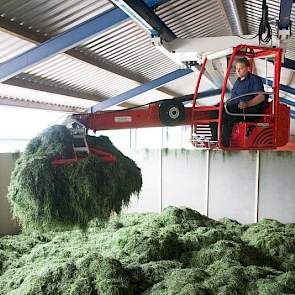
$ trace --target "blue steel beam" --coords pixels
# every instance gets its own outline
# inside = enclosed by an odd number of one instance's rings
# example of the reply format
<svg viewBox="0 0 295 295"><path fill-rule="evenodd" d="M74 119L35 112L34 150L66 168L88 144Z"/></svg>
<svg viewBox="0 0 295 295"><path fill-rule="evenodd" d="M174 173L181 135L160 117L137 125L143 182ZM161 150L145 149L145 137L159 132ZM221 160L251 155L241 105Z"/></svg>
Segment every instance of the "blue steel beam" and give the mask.
<svg viewBox="0 0 295 295"><path fill-rule="evenodd" d="M129 18L120 8L114 8L87 21L69 30L64 33L52 38L36 47L25 52L7 61L0 64L0 83L20 73L29 68L54 56L59 53L64 52L73 47L86 41L101 32ZM150 8L155 6L161 1L153 0L145 0L145 2Z"/></svg>
<svg viewBox="0 0 295 295"><path fill-rule="evenodd" d="M36 47L25 52L1 64L0 65L0 82L4 81L14 76L32 66L48 59L81 43L86 41L98 33L109 28L110 27L127 19L127 15L119 9L113 9L109 11L91 19L82 24L75 27L58 36L52 38Z"/></svg>
<svg viewBox="0 0 295 295"><path fill-rule="evenodd" d="M295 89L291 87L286 85L280 84L280 90L290 93L295 95ZM262 80L264 84L266 84L272 86L273 82L272 81L261 77Z"/></svg>
<svg viewBox="0 0 295 295"><path fill-rule="evenodd" d="M212 89L208 90L201 92L198 93L198 100L201 99L205 98L210 97L216 96L221 94L222 90L223 89ZM190 103L193 99L194 94L187 94L189 95L184 95L180 97L174 98L176 100L185 103Z"/></svg>
<svg viewBox="0 0 295 295"><path fill-rule="evenodd" d="M176 39L176 36L166 25L154 12L143 0L110 0L129 15L133 19L136 21L144 28L153 36L161 36L161 38L168 42L172 41L172 40Z"/></svg>
<svg viewBox="0 0 295 295"><path fill-rule="evenodd" d="M175 35L156 14L152 11L151 7L155 6L155 3L146 3L141 0L110 0L115 4L124 11L133 19L139 23L140 25L151 33L151 35L160 36L168 42L173 40L177 37ZM192 72L191 70L179 70L163 76L162 77L144 84L114 97L99 103L92 107L89 111L94 112L100 111L112 106L123 102L133 97L141 94L145 92L158 87L178 78L188 74ZM160 2L163 4L163 1Z"/></svg>
<svg viewBox="0 0 295 295"><path fill-rule="evenodd" d="M285 58L284 60L284 64L283 62L282 67L284 67L290 69L295 70L295 61L287 58Z"/></svg>
<svg viewBox="0 0 295 295"><path fill-rule="evenodd" d="M288 93L294 94L295 96L295 89L291 87L286 85L280 84L280 90L284 91ZM280 98L280 100L281 102L291 106L295 107L295 102L292 101L285 98ZM267 80L264 78L262 78L264 84L271 85L273 84L271 80ZM294 119L295 119L295 111L291 110L291 118Z"/></svg>
<svg viewBox="0 0 295 295"><path fill-rule="evenodd" d="M284 98L280 98L280 102L287 104L287 105L295 107L295 101L292 101L288 99Z"/></svg>
<svg viewBox="0 0 295 295"><path fill-rule="evenodd" d="M291 59L287 58L284 58L283 60L282 67L290 69L295 70L295 61ZM269 63L270 61L273 65L274 64L274 60L271 60L270 58Z"/></svg>
<svg viewBox="0 0 295 295"><path fill-rule="evenodd" d="M213 89L209 90L198 93L198 99L206 98L211 96L215 96L221 94L222 90L223 89Z"/></svg>
<svg viewBox="0 0 295 295"><path fill-rule="evenodd" d="M290 93L294 95L295 95L295 89L291 87L286 85L280 84L280 90Z"/></svg>
<svg viewBox="0 0 295 295"><path fill-rule="evenodd" d="M144 0L144 1L151 9L155 9L160 6L170 1L171 0Z"/></svg>
<svg viewBox="0 0 295 295"><path fill-rule="evenodd" d="M180 69L165 75L157 79L148 82L142 85L125 92L121 94L101 102L97 104L88 110L90 112L94 112L103 110L107 108L118 104L126 101L133 97L141 94L148 91L159 87L169 82L184 76L193 72L191 69Z"/></svg>
<svg viewBox="0 0 295 295"><path fill-rule="evenodd" d="M213 97L221 94L222 90L222 89L218 88L220 89L212 89L201 92L198 93L198 96L197 101L202 101L200 100L205 99L209 97ZM184 105L187 105L191 103L193 99L194 94L189 94L191 95L186 95L181 99L177 98L177 100L183 102Z"/></svg>
<svg viewBox="0 0 295 295"><path fill-rule="evenodd" d="M292 8L293 0L281 0L280 9L279 22L278 27L279 25L279 29L289 29L290 25L290 20L291 12Z"/></svg>
<svg viewBox="0 0 295 295"><path fill-rule="evenodd" d="M87 111L92 112L100 111L112 106L126 101L133 97L155 88L157 88L171 81L179 78L192 72L192 70L188 69L182 70L177 70L152 81L146 83L142 85L123 93L112 98L106 100L97 104ZM280 90L290 93L295 95L295 89L289 86L284 85L280 83ZM264 84L272 85L272 81L262 78Z"/></svg>

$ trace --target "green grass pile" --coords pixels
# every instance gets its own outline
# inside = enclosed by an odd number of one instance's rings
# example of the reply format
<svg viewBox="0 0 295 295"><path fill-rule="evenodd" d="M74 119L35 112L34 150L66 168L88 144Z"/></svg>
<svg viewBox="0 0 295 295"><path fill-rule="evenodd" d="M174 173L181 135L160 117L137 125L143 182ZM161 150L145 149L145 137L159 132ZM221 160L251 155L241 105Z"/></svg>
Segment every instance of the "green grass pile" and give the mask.
<svg viewBox="0 0 295 295"><path fill-rule="evenodd" d="M256 224L242 225L232 220L226 219L216 221L208 218L191 209L168 207L160 214L153 213L139 214L124 214L112 218L103 226L97 226L92 222L86 233L79 230L38 232L25 233L17 236L5 236L0 239L0 295L13 295L17 294L28 295L55 294L69 295L88 294L117 295L124 294L161 295L202 295L262 295L295 294L295 274L293 261L295 230L294 224L282 224L273 220L263 220Z"/></svg>
<svg viewBox="0 0 295 295"><path fill-rule="evenodd" d="M98 156L91 154L84 159L80 161L62 165L55 168L52 164L52 160L56 158L73 158L73 139L68 129L61 125L56 125L46 130L30 142L16 164L15 170L12 174L8 197L12 205L14 216L18 218L24 229L70 228L74 226L86 228L90 220L94 218L104 221L108 219L112 210L120 213L123 206L128 205L131 195L140 191L142 184L141 172L134 161L123 155L111 142L107 137L103 136L98 137L88 136L87 140L90 147L109 152L117 157L117 161L113 163L102 161Z"/></svg>

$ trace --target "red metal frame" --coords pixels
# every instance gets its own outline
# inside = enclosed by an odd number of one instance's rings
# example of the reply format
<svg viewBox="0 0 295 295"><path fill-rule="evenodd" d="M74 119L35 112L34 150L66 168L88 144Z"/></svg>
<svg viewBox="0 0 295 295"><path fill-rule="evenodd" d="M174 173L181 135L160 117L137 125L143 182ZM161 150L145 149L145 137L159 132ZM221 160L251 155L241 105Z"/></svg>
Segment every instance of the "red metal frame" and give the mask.
<svg viewBox="0 0 295 295"><path fill-rule="evenodd" d="M198 76L196 85L193 98L192 104L192 108L194 109L196 105L196 101L198 97L198 92L202 76L206 67L207 62L207 58L205 58L202 65ZM192 116L192 121L194 120L194 116Z"/></svg>
<svg viewBox="0 0 295 295"><path fill-rule="evenodd" d="M224 100L225 94L227 87L228 80L233 63L238 51L239 51L239 46L238 46L234 48L231 58L228 65L227 71L223 84L221 96L221 99L219 107L218 129L218 145L222 148L224 148L222 144L221 143L221 134L222 122L222 118L224 107Z"/></svg>
<svg viewBox="0 0 295 295"><path fill-rule="evenodd" d="M191 121L191 138L193 137L195 126L194 122L196 121L198 113L196 111L196 101L198 97L199 88L202 76L204 72L207 62L207 58L205 58L202 65L198 76L196 85L193 98L192 104ZM202 108L202 110L205 110L205 108ZM192 143L194 144L193 140ZM200 119L199 117L198 119ZM210 110L211 112L211 109Z"/></svg>
<svg viewBox="0 0 295 295"><path fill-rule="evenodd" d="M117 161L117 158L113 154L100 150L92 148L89 148L89 152L96 155L100 157L102 161L113 163ZM52 165L55 167L62 166L60 165L68 164L79 161L84 159L86 158L81 157L77 157L76 154L74 158L60 159L56 159L52 160Z"/></svg>
<svg viewBox="0 0 295 295"><path fill-rule="evenodd" d="M274 81L273 85L274 97L273 101L274 105L274 122L269 124L273 130L272 135L272 144L259 145L254 142L249 144L246 148L249 149L273 149L278 146L277 141L278 134L279 114L279 92L280 74L281 68L282 48L265 48L257 46L239 45L234 48L228 67L226 75L224 81L221 96L221 100L219 112L218 140L219 147L226 149L238 149L245 149L245 146L238 146L227 148L222 145L221 140L222 117L224 110L224 99L229 76L234 60L238 56L245 56L251 59L256 58L263 58L269 56L275 56ZM289 110L282 110L285 115ZM251 53L247 52L247 48L252 51ZM246 124L240 128L247 126ZM244 134L240 136L246 136ZM250 122L248 125L251 125Z"/></svg>
<svg viewBox="0 0 295 295"><path fill-rule="evenodd" d="M290 124L290 115L289 108L279 103L279 90L282 50L279 48L269 48L256 46L240 45L233 48L233 52L230 58L222 89L221 98L219 106L198 106L196 103L197 98L202 76L205 70L207 59L204 60L197 79L195 90L193 98L192 107L185 107L185 120L174 125L191 125L193 134L195 124L207 124L211 122L218 122L218 146L223 149L238 150L261 149L273 149L286 144L288 140ZM233 142L241 144L227 148L222 146L221 141L222 116L224 109L224 99L227 88L228 80L233 63L236 56L245 56L249 58L251 63L253 58L262 58L270 55L275 56L275 73L273 86L274 92L274 115L270 118L269 114L261 118L255 123L245 123L237 124L234 127ZM75 119L80 122L87 128L95 131L100 130L108 130L132 128L161 127L167 126L161 122L159 114L160 112L160 102L156 102L143 107L136 108L119 111L104 111L95 113L79 114L74 115ZM247 127L257 128L252 132L253 136L246 139ZM267 138L268 131L272 131L272 139ZM218 118L214 118L213 113L218 112ZM269 125L268 129L264 127Z"/></svg>
<svg viewBox="0 0 295 295"><path fill-rule="evenodd" d="M87 128L95 131L102 130L126 129L135 128L160 127L166 126L161 122L159 114L160 108L160 103L152 103L147 106L143 107L117 111L102 111L94 113L77 114L73 116L77 121L81 122ZM190 125L191 119L191 108L185 108L185 117L186 119L182 122L180 122L176 125Z"/></svg>

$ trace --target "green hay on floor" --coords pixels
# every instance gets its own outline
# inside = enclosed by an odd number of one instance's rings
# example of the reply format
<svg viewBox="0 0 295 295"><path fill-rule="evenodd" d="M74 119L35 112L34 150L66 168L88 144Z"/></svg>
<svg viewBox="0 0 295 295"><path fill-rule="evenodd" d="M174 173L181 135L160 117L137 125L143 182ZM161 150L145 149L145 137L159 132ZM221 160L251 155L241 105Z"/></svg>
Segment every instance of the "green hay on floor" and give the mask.
<svg viewBox="0 0 295 295"><path fill-rule="evenodd" d="M17 162L11 180L8 197L12 205L14 216L18 218L24 229L32 229L36 228L46 230L50 228L70 228L74 226L86 228L90 220L96 218L100 221L107 221L113 209L119 214L123 206L127 206L133 193L138 193L142 185L141 173L135 162L122 154L119 150L114 147L108 138L103 136L97 137L88 136L87 140L90 147L110 152L117 157L117 161L113 163L104 162L97 156L91 155L80 161L53 168L52 161L55 157L72 158L72 137L69 131L63 126L56 125L46 130L30 142L25 151Z"/></svg>
<svg viewBox="0 0 295 295"><path fill-rule="evenodd" d="M287 270L295 270L295 230L293 225L284 225L274 220L269 220L265 219L256 224L251 225L242 235L242 239L250 245L260 250L265 254L272 257L279 264L282 269Z"/></svg>
<svg viewBox="0 0 295 295"><path fill-rule="evenodd" d="M172 224L187 224L193 227L197 227L207 225L205 226L210 225L213 221L208 218L205 216L193 210L186 208L179 208L176 211L174 207L167 207L163 212L159 219L162 223L164 227L165 226Z"/></svg>
<svg viewBox="0 0 295 295"><path fill-rule="evenodd" d="M168 272L163 281L155 285L149 290L144 293L146 295L174 295L178 294L185 295L204 295L208 294L206 290L206 287L202 286L204 279L206 279L207 275L203 270L195 268L188 268L190 269L184 268L186 269L178 269L172 270Z"/></svg>
<svg viewBox="0 0 295 295"><path fill-rule="evenodd" d="M216 273L205 281L204 286L208 289L213 290L214 293L219 294L228 294L238 295L243 293L246 287L246 283L244 271L243 267L239 266L225 267L221 264L219 264L220 267Z"/></svg>
<svg viewBox="0 0 295 295"><path fill-rule="evenodd" d="M0 237L0 295L45 295L49 294L76 295L89 294L112 295L128 294L157 295L236 295L248 295L295 294L295 271L290 271L285 268L286 259L290 264L290 258L294 253L288 238L292 241L295 230L294 225L286 225L273 221L262 221L255 225L244 226L229 220L216 221L209 219L190 209L169 207L160 214L153 213L139 214L124 214L113 218L103 227L93 222L86 232L75 230L36 233L32 232L15 236ZM264 240L273 233L277 244Z"/></svg>
<svg viewBox="0 0 295 295"><path fill-rule="evenodd" d="M167 231L151 231L147 229L145 231L137 230L132 230L127 234L120 237L116 242L116 244L120 250L120 258L125 261L131 262L132 261L139 263L147 263L151 261L155 261L172 259L177 258L180 254L180 245L178 241L177 235L171 232Z"/></svg>
<svg viewBox="0 0 295 295"><path fill-rule="evenodd" d="M167 273L171 270L181 268L182 264L180 262L171 260L162 260L160 261L152 261L148 263L144 264L132 264L134 263L128 265L126 270L133 289L135 294L140 294L154 285L164 280Z"/></svg>

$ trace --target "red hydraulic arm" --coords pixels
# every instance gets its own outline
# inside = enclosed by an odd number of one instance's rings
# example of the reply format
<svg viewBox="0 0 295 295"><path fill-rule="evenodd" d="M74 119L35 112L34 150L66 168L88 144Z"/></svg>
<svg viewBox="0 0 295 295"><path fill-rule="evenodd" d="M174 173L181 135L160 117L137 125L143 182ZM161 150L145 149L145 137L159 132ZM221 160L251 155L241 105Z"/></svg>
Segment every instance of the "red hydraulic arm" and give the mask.
<svg viewBox="0 0 295 295"><path fill-rule="evenodd" d="M117 160L116 156L115 156L110 153L100 150L92 148L89 148L89 152L96 155L102 159L100 160L106 161L104 162L109 162L113 163L117 161ZM84 159L84 157L77 157L75 154L75 157L71 158L61 159L63 158L56 158L52 160L52 165L55 167L61 166L65 164L68 164L79 161Z"/></svg>
<svg viewBox="0 0 295 295"><path fill-rule="evenodd" d="M234 49L229 62L223 85L219 106L201 106L196 103L197 98L202 75L205 69L206 63L205 59L197 79L197 84L193 99L192 107L184 107L180 100L174 99L155 102L143 106L117 111L102 111L94 113L85 113L72 115L74 119L79 122L87 128L94 131L105 130L112 130L138 128L171 126L190 125L192 128L192 135L191 140L194 145L198 147L203 144L199 139L206 138L206 129L212 122L217 123L218 127L218 139L217 146L222 149L235 150L266 149L273 149L285 145L288 141L290 126L290 112L288 107L279 103L279 87L282 49L278 48L269 48L257 46L243 45L237 45ZM227 90L227 84L234 60L237 56L241 57L244 56L248 58L253 66L253 59L270 57L274 58L273 101L268 103L266 107L261 114L256 114L256 119L249 121L245 119L235 123L231 137L230 147L224 147L221 142L222 124L225 101L225 94Z"/></svg>
<svg viewBox="0 0 295 295"><path fill-rule="evenodd" d="M156 102L143 106L124 110L112 111L104 111L93 113L74 114L72 117L86 128L94 131L105 130L112 130L136 128L172 126L185 125L191 125L191 118L192 110L190 107L184 108L183 104L175 100L166 100L164 101ZM89 153L95 154L98 156L104 161L112 163L116 162L116 157L113 155L104 151L89 148ZM55 167L85 159L83 157L79 157L74 153L75 157L68 159L54 159L52 163ZM208 112L204 113L200 112L199 117L204 119L208 118Z"/></svg>
<svg viewBox="0 0 295 295"><path fill-rule="evenodd" d="M105 111L93 113L77 114L73 115L74 119L83 124L87 128L95 131L102 130L126 129L133 128L156 127L170 126L191 125L191 118L192 108L188 107L184 108L184 120L179 121L177 120L171 124L167 124L160 119L160 107L161 101L156 103L152 103L146 106L135 108L123 110L115 111ZM208 119L211 115L207 112L201 112L197 115L202 119ZM166 111L169 113L169 110Z"/></svg>

